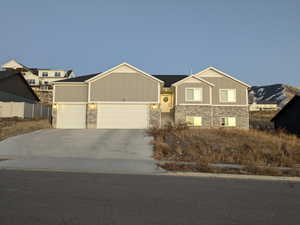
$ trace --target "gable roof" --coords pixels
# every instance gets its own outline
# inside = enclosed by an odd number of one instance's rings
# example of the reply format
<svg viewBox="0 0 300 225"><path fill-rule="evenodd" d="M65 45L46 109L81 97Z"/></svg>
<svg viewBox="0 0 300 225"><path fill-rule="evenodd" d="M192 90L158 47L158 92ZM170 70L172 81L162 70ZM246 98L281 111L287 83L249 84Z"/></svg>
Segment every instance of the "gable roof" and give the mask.
<svg viewBox="0 0 300 225"><path fill-rule="evenodd" d="M16 66L20 66L18 67L28 69L26 66L20 63L13 59L11 60L10 60L7 62L1 65L2 68L10 68L12 67L6 65L15 64Z"/></svg>
<svg viewBox="0 0 300 225"><path fill-rule="evenodd" d="M164 85L165 87L169 87L174 83L188 76L186 75L151 75L153 76L160 80L164 81ZM91 79L91 78L101 74L103 72L98 72L100 73L97 73L85 75L80 76L73 78L62 80L60 80L53 83L59 83L84 82L89 79Z"/></svg>
<svg viewBox="0 0 300 225"><path fill-rule="evenodd" d="M251 87L250 85L237 79L222 71L217 69L217 68L211 66L193 75L201 75L203 73L208 71L209 70L214 70L214 71L223 75L226 77L227 77L245 86L249 88Z"/></svg>
<svg viewBox="0 0 300 225"><path fill-rule="evenodd" d="M85 75L80 76L76 77L63 80L56 81L53 83L61 83L76 82L83 82L87 81L87 80L92 78L102 73L100 72L98 73L97 73Z"/></svg>
<svg viewBox="0 0 300 225"><path fill-rule="evenodd" d="M300 97L299 95L295 95L280 111L271 119L271 123L272 122L285 111L288 110L289 107L295 103L295 102L300 101Z"/></svg>
<svg viewBox="0 0 300 225"><path fill-rule="evenodd" d="M2 65L1 67L5 69L10 69L11 67L9 67L5 66L5 65L13 63L21 67L14 69L12 68L13 70L24 69L24 70L32 72L34 75L38 75L38 71L41 70L52 70L56 71L54 70L64 71L66 72L64 76L65 77L69 77L73 71L74 70L58 69L41 68L34 68L28 67L20 63L13 59L3 64Z"/></svg>
<svg viewBox="0 0 300 225"><path fill-rule="evenodd" d="M30 86L26 80L23 76L19 71L0 71L0 83L2 80L9 79L11 77L15 76L19 76L23 82L25 86L31 93L36 100L36 101L40 101L39 97L36 94ZM13 88L15 87L10 87Z"/></svg>
<svg viewBox="0 0 300 225"><path fill-rule="evenodd" d="M202 78L196 77L195 75L191 75L186 77L185 78L174 83L171 85L175 86L179 84L185 80L192 78L194 78L207 84L210 86L215 86L215 85L209 82Z"/></svg>
<svg viewBox="0 0 300 225"><path fill-rule="evenodd" d="M99 79L103 78L108 75L112 73L115 70L123 66L126 66L133 70L134 70L141 73L146 76L157 81L161 83L165 83L163 81L143 71L125 62L123 63L122 63L110 69L87 80L84 82L91 82L99 78Z"/></svg>

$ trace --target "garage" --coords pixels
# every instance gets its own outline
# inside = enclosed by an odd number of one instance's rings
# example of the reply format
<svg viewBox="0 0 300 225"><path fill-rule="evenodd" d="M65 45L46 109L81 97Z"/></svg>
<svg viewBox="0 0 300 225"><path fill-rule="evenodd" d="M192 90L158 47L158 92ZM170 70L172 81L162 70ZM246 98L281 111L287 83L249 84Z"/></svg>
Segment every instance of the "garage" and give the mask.
<svg viewBox="0 0 300 225"><path fill-rule="evenodd" d="M62 105L57 105L57 128L68 129L75 129L86 128L86 105L84 104L60 104Z"/></svg>
<svg viewBox="0 0 300 225"><path fill-rule="evenodd" d="M149 105L143 105L135 104L137 105L117 104L99 104L97 107L97 128L114 129L144 129L148 127L149 121Z"/></svg>

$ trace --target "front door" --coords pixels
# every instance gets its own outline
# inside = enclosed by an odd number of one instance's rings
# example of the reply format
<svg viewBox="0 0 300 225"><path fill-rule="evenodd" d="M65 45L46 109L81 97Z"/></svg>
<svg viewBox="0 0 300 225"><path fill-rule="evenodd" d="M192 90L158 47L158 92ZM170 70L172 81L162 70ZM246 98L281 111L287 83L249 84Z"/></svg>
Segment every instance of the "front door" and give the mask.
<svg viewBox="0 0 300 225"><path fill-rule="evenodd" d="M173 104L172 94L161 94L160 100L161 106L161 112L170 112L171 108L172 110Z"/></svg>

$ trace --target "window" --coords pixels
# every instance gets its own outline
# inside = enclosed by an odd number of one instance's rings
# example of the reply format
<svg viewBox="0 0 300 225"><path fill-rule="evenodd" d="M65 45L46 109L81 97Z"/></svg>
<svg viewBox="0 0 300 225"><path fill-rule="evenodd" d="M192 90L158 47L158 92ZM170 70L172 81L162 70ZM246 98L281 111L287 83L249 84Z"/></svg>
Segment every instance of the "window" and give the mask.
<svg viewBox="0 0 300 225"><path fill-rule="evenodd" d="M202 88L186 88L185 91L185 100L188 101L202 101Z"/></svg>
<svg viewBox="0 0 300 225"><path fill-rule="evenodd" d="M33 79L29 79L27 80L28 84L33 85L35 84L35 80Z"/></svg>
<svg viewBox="0 0 300 225"><path fill-rule="evenodd" d="M226 103L227 102L236 102L236 89L220 89L219 94L220 98L220 102Z"/></svg>
<svg viewBox="0 0 300 225"><path fill-rule="evenodd" d="M60 77L61 75L61 73L59 72L55 72L55 77Z"/></svg>
<svg viewBox="0 0 300 225"><path fill-rule="evenodd" d="M187 125L192 126L202 126L202 117L196 116L186 116L186 121Z"/></svg>
<svg viewBox="0 0 300 225"><path fill-rule="evenodd" d="M236 118L234 117L222 117L221 120L221 126L228 127L235 127L236 125Z"/></svg>
<svg viewBox="0 0 300 225"><path fill-rule="evenodd" d="M48 77L48 72L42 72L42 77Z"/></svg>

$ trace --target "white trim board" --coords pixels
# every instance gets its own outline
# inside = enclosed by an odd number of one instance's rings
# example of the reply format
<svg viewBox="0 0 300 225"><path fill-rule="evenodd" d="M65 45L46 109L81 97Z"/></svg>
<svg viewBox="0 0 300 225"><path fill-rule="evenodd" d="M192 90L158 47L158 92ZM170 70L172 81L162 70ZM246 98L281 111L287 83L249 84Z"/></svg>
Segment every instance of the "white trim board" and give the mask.
<svg viewBox="0 0 300 225"><path fill-rule="evenodd" d="M240 83L245 86L249 88L250 87L251 87L250 85L235 78L226 73L221 71L222 70L218 70L218 69L211 66L193 75L197 76L200 75L201 77L201 74L208 71L209 70L214 70L214 71L223 75L226 77L227 77L239 83Z"/></svg>
<svg viewBox="0 0 300 225"><path fill-rule="evenodd" d="M209 82L204 79L197 77L195 75L191 75L187 77L185 77L185 78L178 81L172 84L172 86L176 86L175 87L179 85L185 81L191 78L194 78L209 85L210 86L215 86L215 85Z"/></svg>
<svg viewBox="0 0 300 225"><path fill-rule="evenodd" d="M122 102L114 102L98 101L91 101L88 103L95 104L144 104L142 105L147 104L159 104L159 102L135 102L131 101L130 103L130 101Z"/></svg>
<svg viewBox="0 0 300 225"><path fill-rule="evenodd" d="M143 74L144 75L161 83L164 83L164 81L160 80L157 78L137 68L125 62L124 62L104 72L100 73L97 75L85 81L86 82L92 82L99 79L103 78L112 73L113 73L113 71L123 66L127 66L132 69Z"/></svg>
<svg viewBox="0 0 300 225"><path fill-rule="evenodd" d="M89 104L86 102L55 102L53 103L58 105L69 104L75 104L73 105L77 104L75 105L79 104L81 105L85 104Z"/></svg>
<svg viewBox="0 0 300 225"><path fill-rule="evenodd" d="M182 103L177 105L183 105L187 106L189 105L194 106L196 105L201 106L205 106L203 105L208 106L215 106L220 107L218 106L233 107L248 107L248 105L229 105L223 104L225 105L215 104L209 104L193 103L188 104L190 103Z"/></svg>

